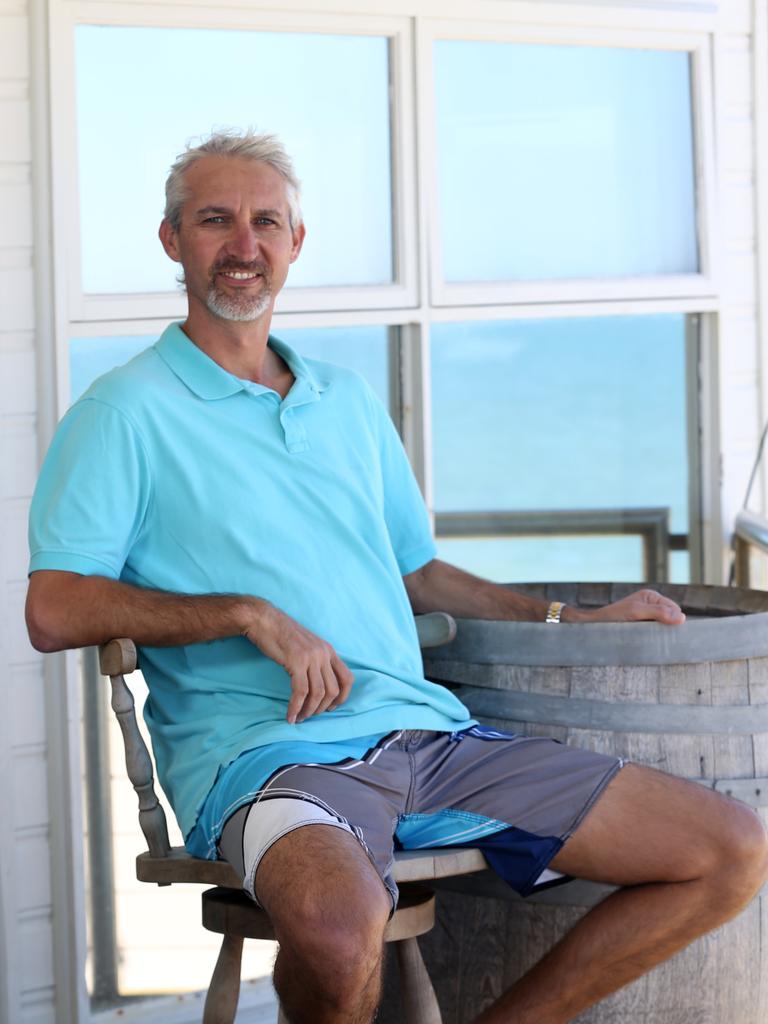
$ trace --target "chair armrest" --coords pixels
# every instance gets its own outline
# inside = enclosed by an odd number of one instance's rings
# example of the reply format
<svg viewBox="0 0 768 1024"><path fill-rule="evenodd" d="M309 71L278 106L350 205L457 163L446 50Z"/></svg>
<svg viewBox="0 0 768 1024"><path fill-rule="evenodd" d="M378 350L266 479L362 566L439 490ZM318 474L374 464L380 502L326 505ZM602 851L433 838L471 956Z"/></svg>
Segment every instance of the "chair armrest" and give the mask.
<svg viewBox="0 0 768 1024"><path fill-rule="evenodd" d="M415 620L420 647L423 648L439 646L450 642L456 637L457 625L452 616L443 612L434 612L415 616Z"/></svg>
<svg viewBox="0 0 768 1024"><path fill-rule="evenodd" d="M134 642L126 638L114 639L99 647L99 662L101 674L107 676L130 674L137 668L137 654Z"/></svg>
<svg viewBox="0 0 768 1024"><path fill-rule="evenodd" d="M101 674L107 676L131 674L135 669L137 664L137 654L134 642L127 638L117 638L99 647L99 661ZM421 648L438 646L451 642L456 636L456 623L453 617L443 612L435 612L415 616L418 637Z"/></svg>

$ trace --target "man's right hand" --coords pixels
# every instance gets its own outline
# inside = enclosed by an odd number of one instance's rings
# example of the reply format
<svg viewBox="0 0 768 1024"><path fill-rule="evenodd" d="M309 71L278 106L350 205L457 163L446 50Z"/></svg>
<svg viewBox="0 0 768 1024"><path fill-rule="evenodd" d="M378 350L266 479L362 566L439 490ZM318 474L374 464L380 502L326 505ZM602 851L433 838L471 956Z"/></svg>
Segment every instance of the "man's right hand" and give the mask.
<svg viewBox="0 0 768 1024"><path fill-rule="evenodd" d="M267 656L283 667L291 678L291 696L286 715L288 723L302 722L312 715L336 708L347 700L354 681L352 673L341 660L332 646L266 601L260 600L256 622L243 631L243 635Z"/></svg>

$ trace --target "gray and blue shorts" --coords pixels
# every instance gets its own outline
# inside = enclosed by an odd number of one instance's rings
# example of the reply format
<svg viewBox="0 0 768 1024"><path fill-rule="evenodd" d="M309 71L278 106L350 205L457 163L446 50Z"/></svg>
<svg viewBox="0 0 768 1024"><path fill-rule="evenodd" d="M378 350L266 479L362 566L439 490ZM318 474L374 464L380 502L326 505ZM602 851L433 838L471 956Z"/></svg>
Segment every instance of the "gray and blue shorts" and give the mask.
<svg viewBox="0 0 768 1024"><path fill-rule="evenodd" d="M257 901L254 882L260 859L279 838L304 825L321 824L346 830L358 840L396 903L398 891L392 875L394 850L445 847L480 848L492 869L524 896L559 876L546 868L623 765L621 759L568 746L547 738L528 738L476 725L457 732L399 731L388 734L359 758L345 758L330 764L287 763L271 774L250 803L240 807L227 819L220 836L217 852L241 874L245 891Z"/></svg>

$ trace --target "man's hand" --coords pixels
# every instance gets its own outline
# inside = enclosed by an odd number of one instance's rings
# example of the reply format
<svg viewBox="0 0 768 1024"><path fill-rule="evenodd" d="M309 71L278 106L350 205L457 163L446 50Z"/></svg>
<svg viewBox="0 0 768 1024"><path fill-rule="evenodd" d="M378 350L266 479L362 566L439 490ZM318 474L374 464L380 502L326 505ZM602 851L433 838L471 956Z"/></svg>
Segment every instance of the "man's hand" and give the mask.
<svg viewBox="0 0 768 1024"><path fill-rule="evenodd" d="M267 656L283 667L291 678L291 696L287 711L287 721L292 724L303 721L311 715L334 709L347 700L354 681L353 675L336 653L332 646L266 601L260 601L257 621L243 632L244 636Z"/></svg>
<svg viewBox="0 0 768 1024"><path fill-rule="evenodd" d="M566 605L562 617L562 621L587 623L610 622L656 621L666 625L679 625L685 621L686 616L675 602L651 589L644 589L633 593L618 601L596 609L581 609Z"/></svg>

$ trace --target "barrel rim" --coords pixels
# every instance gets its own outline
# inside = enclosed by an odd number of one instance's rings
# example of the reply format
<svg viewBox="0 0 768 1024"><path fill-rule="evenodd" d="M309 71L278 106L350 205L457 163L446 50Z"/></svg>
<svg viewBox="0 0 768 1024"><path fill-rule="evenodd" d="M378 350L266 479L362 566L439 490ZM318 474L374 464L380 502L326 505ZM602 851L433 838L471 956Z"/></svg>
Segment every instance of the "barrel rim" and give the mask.
<svg viewBox="0 0 768 1024"><path fill-rule="evenodd" d="M558 582L508 583L501 584L511 590L549 600L557 599L590 607L596 607L619 599L639 590L653 589L674 600L691 611L708 613L712 616L732 616L768 612L768 591L714 584L687 583L683 584L667 583L592 581L581 582L562 581Z"/></svg>
<svg viewBox="0 0 768 1024"><path fill-rule="evenodd" d="M690 619L681 625L671 626L650 622L606 623L563 623L556 625L540 623L457 618L457 637L449 644L432 648L424 660L428 671L438 675L440 663L460 661L482 664L512 664L526 666L570 667L583 666L630 666L731 661L768 656L768 611L701 619Z"/></svg>

